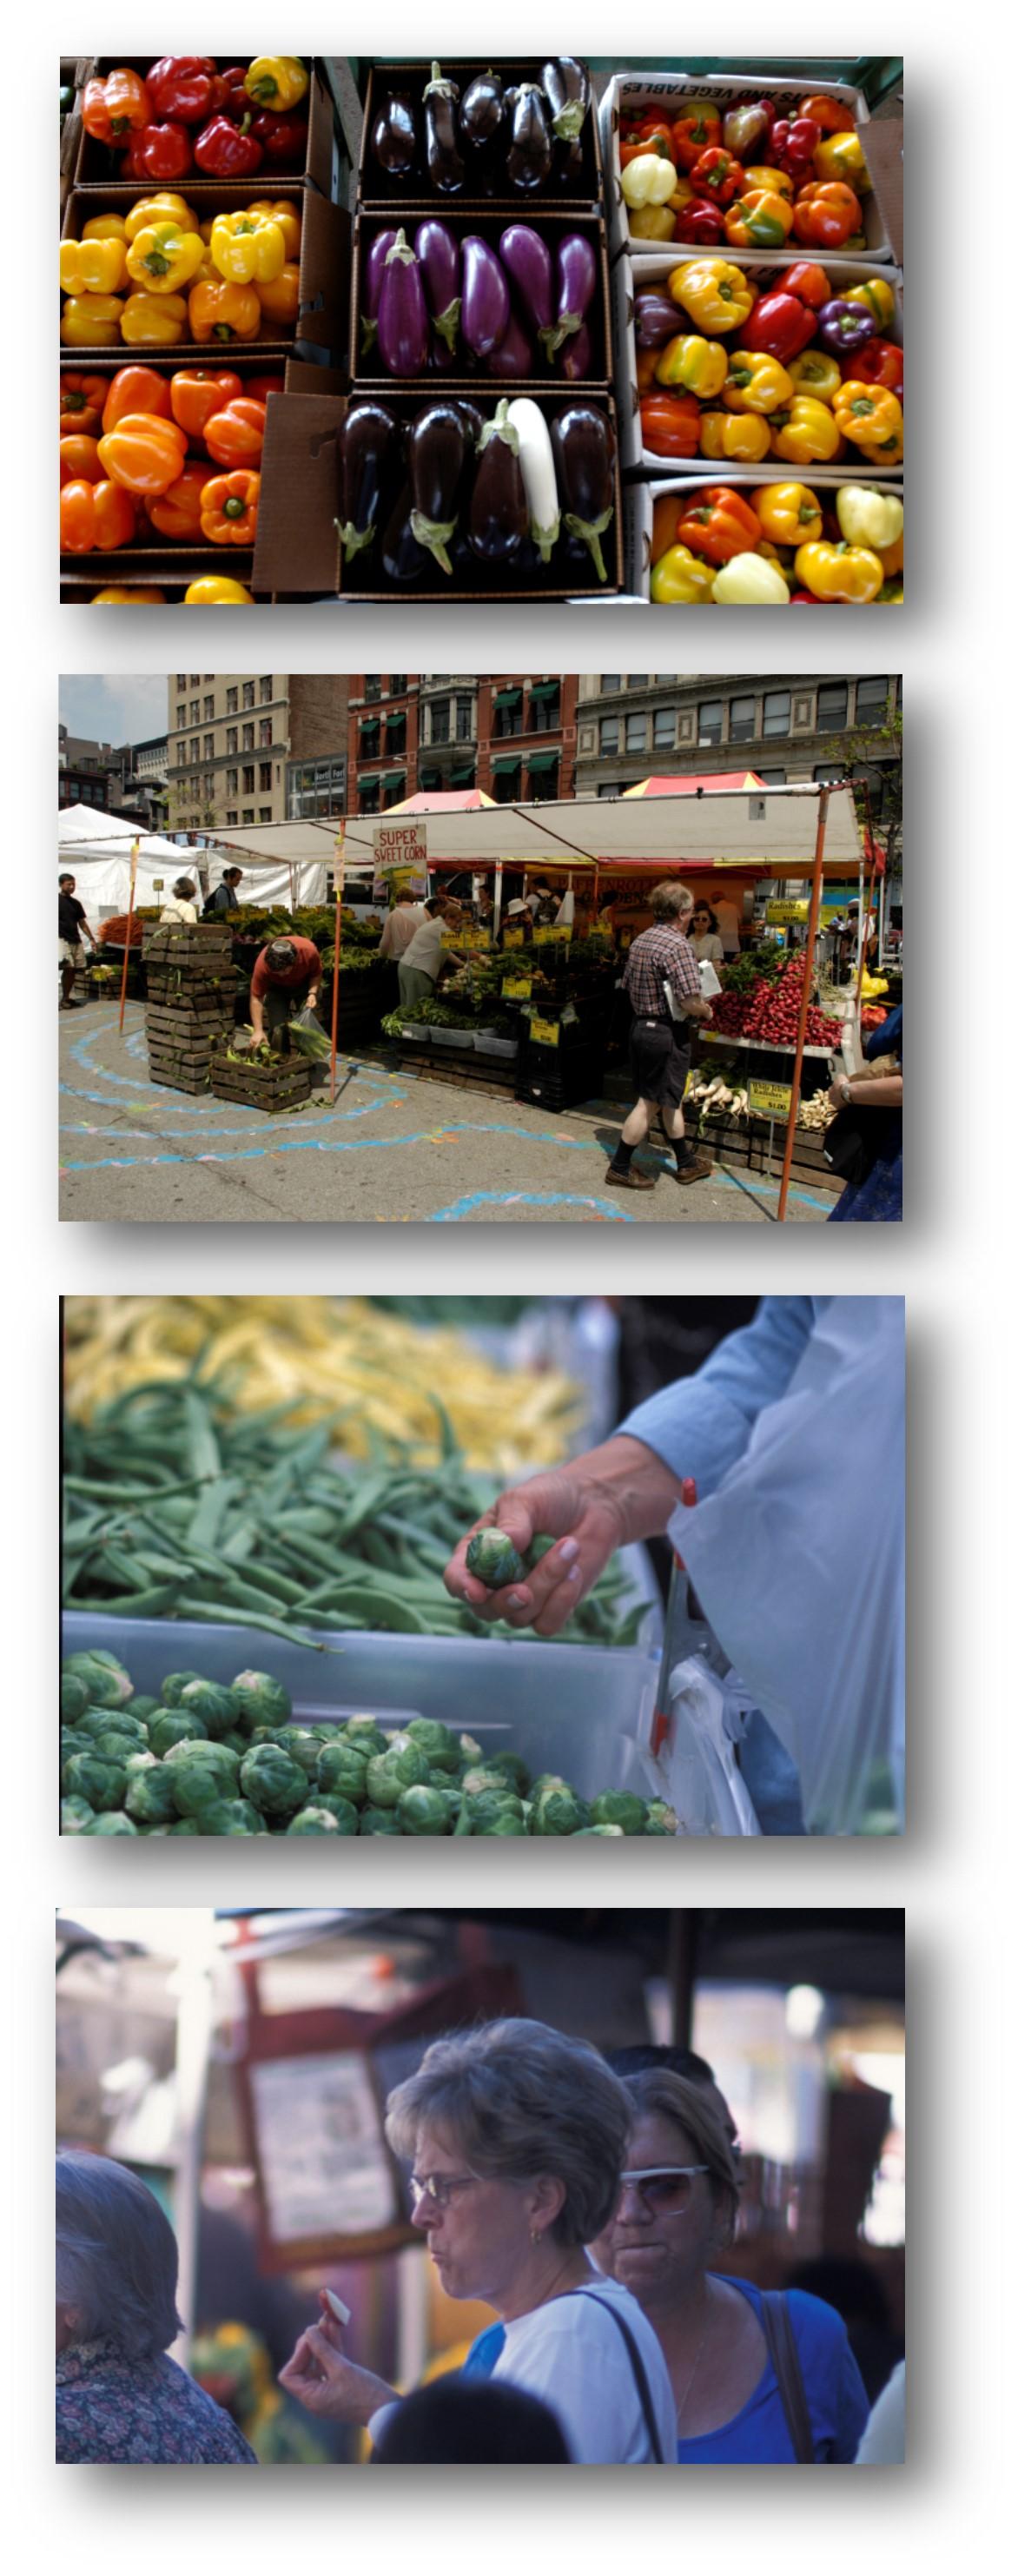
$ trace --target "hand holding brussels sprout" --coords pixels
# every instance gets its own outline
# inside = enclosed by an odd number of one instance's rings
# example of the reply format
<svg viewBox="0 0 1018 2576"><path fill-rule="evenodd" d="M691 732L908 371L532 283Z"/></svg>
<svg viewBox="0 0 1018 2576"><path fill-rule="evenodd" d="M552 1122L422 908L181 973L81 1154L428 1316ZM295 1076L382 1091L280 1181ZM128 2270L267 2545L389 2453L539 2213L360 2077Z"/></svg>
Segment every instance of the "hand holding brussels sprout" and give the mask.
<svg viewBox="0 0 1018 2576"><path fill-rule="evenodd" d="M446 1589L482 1619L506 1621L518 1629L529 1625L542 1637L556 1636L600 1576L614 1551L624 1543L664 1532L680 1494L680 1484L651 1449L626 1434L619 1434L563 1469L539 1474L501 1496L464 1536L445 1570ZM503 1549L507 1565L512 1552L524 1568L499 1579ZM494 1557L491 1575L482 1569Z"/></svg>

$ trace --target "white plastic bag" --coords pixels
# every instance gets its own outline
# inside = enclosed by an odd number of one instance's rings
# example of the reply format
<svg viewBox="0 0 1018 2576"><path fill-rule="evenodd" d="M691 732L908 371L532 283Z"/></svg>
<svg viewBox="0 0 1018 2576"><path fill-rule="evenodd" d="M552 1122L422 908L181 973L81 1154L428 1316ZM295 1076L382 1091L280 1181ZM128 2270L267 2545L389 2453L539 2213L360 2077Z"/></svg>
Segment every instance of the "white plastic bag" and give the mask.
<svg viewBox="0 0 1018 2576"><path fill-rule="evenodd" d="M904 1822L905 1517L904 1512L904 1301L900 1298L835 1298L819 1301L814 1329L786 1394L760 1414L744 1453L705 1502L675 1514L669 1530L720 1644L798 1768L808 1831L844 1835Z"/></svg>
<svg viewBox="0 0 1018 2576"><path fill-rule="evenodd" d="M692 1657L672 1668L667 1681L668 1712L671 1723L667 1748L660 1758L665 1776L664 1794L675 1811L679 1836L757 1836L761 1828L736 1762L727 1728L724 1687L699 1659Z"/></svg>
<svg viewBox="0 0 1018 2576"><path fill-rule="evenodd" d="M701 998L710 999L722 992L722 986L711 959L704 959L699 962L699 971Z"/></svg>

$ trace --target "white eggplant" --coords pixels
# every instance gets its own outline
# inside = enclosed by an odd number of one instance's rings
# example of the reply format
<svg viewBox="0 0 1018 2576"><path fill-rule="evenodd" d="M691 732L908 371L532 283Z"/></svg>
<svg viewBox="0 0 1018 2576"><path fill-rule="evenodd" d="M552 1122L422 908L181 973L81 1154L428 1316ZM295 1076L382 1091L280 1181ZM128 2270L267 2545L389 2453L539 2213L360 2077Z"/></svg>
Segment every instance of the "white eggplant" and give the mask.
<svg viewBox="0 0 1018 2576"><path fill-rule="evenodd" d="M530 533L544 563L548 562L560 531L560 512L556 474L550 436L545 416L536 402L528 397L519 397L508 404L508 419L518 438L518 452L530 522Z"/></svg>

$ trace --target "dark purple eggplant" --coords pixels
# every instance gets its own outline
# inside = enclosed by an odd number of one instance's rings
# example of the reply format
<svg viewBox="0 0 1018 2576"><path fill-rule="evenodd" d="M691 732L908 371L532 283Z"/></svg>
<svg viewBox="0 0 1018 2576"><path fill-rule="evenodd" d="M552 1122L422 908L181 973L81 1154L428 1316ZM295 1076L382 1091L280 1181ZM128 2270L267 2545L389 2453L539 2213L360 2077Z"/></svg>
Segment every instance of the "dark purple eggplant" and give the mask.
<svg viewBox="0 0 1018 2576"><path fill-rule="evenodd" d="M599 540L611 523L615 508L614 439L607 415L590 404L577 402L558 414L551 422L551 437L565 532L582 540L589 550L599 582L608 578Z"/></svg>
<svg viewBox="0 0 1018 2576"><path fill-rule="evenodd" d="M428 374L450 374L461 375L464 371L464 360L460 354L451 350L446 340L437 336L433 326L429 336Z"/></svg>
<svg viewBox="0 0 1018 2576"><path fill-rule="evenodd" d="M386 525L382 545L382 566L389 581L402 588L421 581L429 568L430 558L415 537L411 525L412 503L409 485L404 484L393 507Z"/></svg>
<svg viewBox="0 0 1018 2576"><path fill-rule="evenodd" d="M347 412L337 434L339 501L338 528L345 556L350 559L372 543L391 480L398 451L398 434L394 417L381 402L366 400L354 404Z"/></svg>
<svg viewBox="0 0 1018 2576"><path fill-rule="evenodd" d="M594 373L592 344L589 331L585 323L562 346L556 354L554 365L556 375L572 383L588 381Z"/></svg>
<svg viewBox="0 0 1018 2576"><path fill-rule="evenodd" d="M530 83L523 83L507 92L505 102L510 124L510 146L507 156L507 177L512 188L523 194L533 193L546 185L553 165L554 146L545 102L540 88Z"/></svg>
<svg viewBox="0 0 1018 2576"><path fill-rule="evenodd" d="M529 512L519 455L519 440L508 421L508 401L500 400L494 417L484 425L467 518L468 536L474 552L484 563L502 564L512 560L529 530Z"/></svg>
<svg viewBox="0 0 1018 2576"><path fill-rule="evenodd" d="M499 256L514 287L528 329L536 333L548 355L552 354L555 335L552 262L547 243L530 225L512 224L503 231L499 243Z"/></svg>
<svg viewBox="0 0 1018 2576"><path fill-rule="evenodd" d="M433 184L443 195L462 192L466 176L465 165L458 147L455 113L460 94L457 85L442 78L440 63L432 61L432 78L423 91L428 169Z"/></svg>
<svg viewBox="0 0 1018 2576"><path fill-rule="evenodd" d="M418 225L413 246L422 271L426 299L434 330L454 351L460 320L460 257L458 243L450 230L437 219L429 218Z"/></svg>
<svg viewBox="0 0 1018 2576"><path fill-rule="evenodd" d="M382 277L388 253L395 243L397 236L395 228L387 227L378 232L371 244L366 257L362 262L360 323L362 356L366 356L375 345L378 337L378 316Z"/></svg>
<svg viewBox="0 0 1018 2576"><path fill-rule="evenodd" d="M462 337L468 348L479 358L487 357L499 345L508 327L511 308L507 281L496 252L480 236L471 235L464 238L461 247L462 269Z"/></svg>
<svg viewBox="0 0 1018 2576"><path fill-rule="evenodd" d="M456 397L456 407L463 421L474 449L478 448L485 426L485 418L478 405L468 398Z"/></svg>
<svg viewBox="0 0 1018 2576"><path fill-rule="evenodd" d="M390 177L405 177L411 171L417 154L417 135L413 102L405 92L390 92L385 97L372 125L370 142L373 156Z"/></svg>
<svg viewBox="0 0 1018 2576"><path fill-rule="evenodd" d="M556 336L554 346L558 347L582 326L593 301L597 285L597 262L593 245L587 235L576 232L565 235L559 242L556 259L557 289Z"/></svg>
<svg viewBox="0 0 1018 2576"><path fill-rule="evenodd" d="M423 372L427 364L429 344L428 317L420 265L401 228L386 254L381 277L378 312L379 351L384 367L394 376L414 378Z"/></svg>
<svg viewBox="0 0 1018 2576"><path fill-rule="evenodd" d="M557 140L573 143L580 136L590 103L590 83L586 67L576 58L563 57L546 61L542 68L542 86L551 114L552 131Z"/></svg>
<svg viewBox="0 0 1018 2576"><path fill-rule="evenodd" d="M534 346L515 315L511 314L506 333L496 349L492 351L487 362L491 375L500 379L521 381L532 377L538 372Z"/></svg>
<svg viewBox="0 0 1018 2576"><path fill-rule="evenodd" d="M471 440L457 403L437 400L426 405L415 418L407 439L407 462L412 506L410 517L411 532L418 544L428 550L446 575L453 571L446 547L457 526L458 509Z"/></svg>
<svg viewBox="0 0 1018 2576"><path fill-rule="evenodd" d="M497 74L490 70L473 78L463 96L459 114L459 132L464 141L475 150L482 150L494 140L502 121L503 109L503 82Z"/></svg>
<svg viewBox="0 0 1018 2576"><path fill-rule="evenodd" d="M682 329L682 318L672 298L662 289L642 289L635 295L634 310L634 324L637 347L644 349L661 347Z"/></svg>

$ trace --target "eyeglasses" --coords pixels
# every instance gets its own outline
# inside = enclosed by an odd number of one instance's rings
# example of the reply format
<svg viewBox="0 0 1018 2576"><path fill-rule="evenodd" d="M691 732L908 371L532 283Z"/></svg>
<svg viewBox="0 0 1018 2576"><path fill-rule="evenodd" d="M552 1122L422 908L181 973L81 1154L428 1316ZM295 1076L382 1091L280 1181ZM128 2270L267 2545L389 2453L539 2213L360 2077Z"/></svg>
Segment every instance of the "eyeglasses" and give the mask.
<svg viewBox="0 0 1018 2576"><path fill-rule="evenodd" d="M480 2178L469 2175L460 2176L440 2174L421 2176L413 2174L409 2177L409 2188L415 2213L423 2201L435 2208L444 2210L450 2205L456 2193L472 2186Z"/></svg>
<svg viewBox="0 0 1018 2576"><path fill-rule="evenodd" d="M704 2163L690 2166L652 2168L623 2172L620 2177L620 2187L634 2190L647 2211L656 2216L685 2215L691 2202L693 2177L711 2170Z"/></svg>

